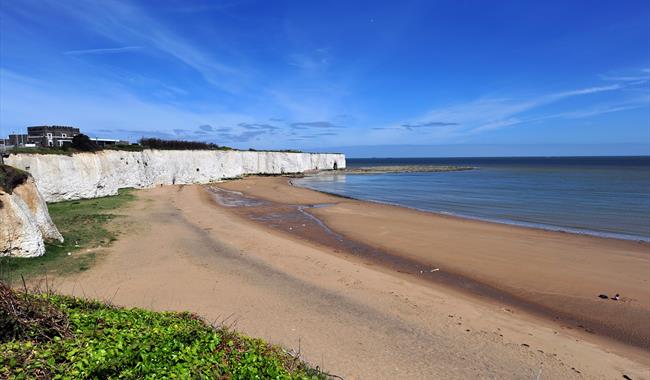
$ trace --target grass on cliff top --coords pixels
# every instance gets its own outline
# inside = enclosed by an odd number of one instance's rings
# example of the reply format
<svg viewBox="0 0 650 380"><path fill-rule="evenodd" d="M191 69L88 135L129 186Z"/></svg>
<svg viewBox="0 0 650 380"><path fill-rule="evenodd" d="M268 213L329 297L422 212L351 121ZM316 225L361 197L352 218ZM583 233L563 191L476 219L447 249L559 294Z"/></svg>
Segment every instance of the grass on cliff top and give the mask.
<svg viewBox="0 0 650 380"><path fill-rule="evenodd" d="M10 194L12 193L13 189L22 184L26 181L29 176L30 175L26 172L8 165L0 165L0 190Z"/></svg>
<svg viewBox="0 0 650 380"><path fill-rule="evenodd" d="M7 151L11 154L28 154L51 155L66 155L70 156L76 153L94 153L92 152L85 152L69 147L37 147L31 148L19 147L15 147ZM129 151L134 151L138 152L146 149L142 146L136 145L129 145L117 144L119 145L108 146L97 150L99 151L104 150Z"/></svg>
<svg viewBox="0 0 650 380"><path fill-rule="evenodd" d="M13 379L38 378L102 379L111 378L138 379L190 378L195 379L325 379L324 375L278 347L239 334L223 326L209 326L200 317L189 313L155 312L139 309L117 308L100 302L49 294L18 293L0 282L0 378Z"/></svg>
<svg viewBox="0 0 650 380"><path fill-rule="evenodd" d="M60 275L88 270L96 259L96 253L88 250L108 246L117 239L119 231L114 228L108 228L108 222L120 217L119 210L136 198L132 189L123 189L115 196L73 201L67 201L48 204L49 213L53 221L65 239L64 244L57 241L46 243L46 252L44 256L33 258L0 258L0 279L13 283L20 281L21 275L27 278L53 274Z"/></svg>
<svg viewBox="0 0 650 380"><path fill-rule="evenodd" d="M8 153L13 154L36 154L59 155L70 155L74 152L68 149L54 148L47 148L39 147L29 148L19 147L15 147L8 150Z"/></svg>

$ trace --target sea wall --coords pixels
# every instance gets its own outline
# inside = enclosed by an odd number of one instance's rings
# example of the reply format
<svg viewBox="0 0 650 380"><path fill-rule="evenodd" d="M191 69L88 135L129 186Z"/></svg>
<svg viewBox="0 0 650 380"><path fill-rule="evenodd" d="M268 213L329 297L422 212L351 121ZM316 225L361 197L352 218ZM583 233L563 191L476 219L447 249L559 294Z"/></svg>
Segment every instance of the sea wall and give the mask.
<svg viewBox="0 0 650 380"><path fill-rule="evenodd" d="M63 238L50 218L45 200L39 193L32 177L29 178L10 192L0 189L0 256L25 257L42 256L45 252L44 240L57 240L62 242Z"/></svg>
<svg viewBox="0 0 650 380"><path fill-rule="evenodd" d="M150 188L158 185L179 184L196 184L207 183L248 174L268 174L299 173L312 170L320 170L338 168L345 168L346 163L344 154L270 152L198 150L194 151L166 150L146 150L137 152L104 150L94 153L78 153L71 155L14 154L5 159L6 164L25 170L32 175L40 192L47 202L51 202L116 195L119 188Z"/></svg>

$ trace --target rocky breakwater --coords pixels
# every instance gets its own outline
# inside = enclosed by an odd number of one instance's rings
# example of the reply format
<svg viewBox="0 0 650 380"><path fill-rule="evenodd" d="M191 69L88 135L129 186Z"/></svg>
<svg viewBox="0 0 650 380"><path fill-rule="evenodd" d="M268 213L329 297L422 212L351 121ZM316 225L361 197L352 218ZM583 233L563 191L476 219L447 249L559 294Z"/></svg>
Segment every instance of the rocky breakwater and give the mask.
<svg viewBox="0 0 650 380"><path fill-rule="evenodd" d="M140 151L124 151L106 150L94 153L77 153L69 155L39 154L14 154L5 159L6 163L30 173L34 177L37 187L47 202L116 195L119 188L149 188L157 185L207 183L229 178L253 174L270 174L299 173L315 170L344 169L346 164L344 154L277 152L198 150L146 150Z"/></svg>
<svg viewBox="0 0 650 380"><path fill-rule="evenodd" d="M45 252L44 240L57 240L62 242L63 238L50 218L45 200L39 192L32 177L28 173L6 165L0 165L0 256L27 257L42 256Z"/></svg>

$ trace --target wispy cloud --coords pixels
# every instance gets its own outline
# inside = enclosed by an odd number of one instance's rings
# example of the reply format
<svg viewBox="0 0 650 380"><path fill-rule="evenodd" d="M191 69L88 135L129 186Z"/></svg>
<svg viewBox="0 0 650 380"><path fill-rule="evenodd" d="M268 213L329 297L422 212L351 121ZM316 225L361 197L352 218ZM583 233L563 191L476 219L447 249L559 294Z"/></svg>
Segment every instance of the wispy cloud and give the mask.
<svg viewBox="0 0 650 380"><path fill-rule="evenodd" d="M175 12L188 13L207 12L218 11L222 11L238 6L241 2L234 2L230 3L226 2L221 2L217 3L197 4L184 3L180 6L171 7L170 10Z"/></svg>
<svg viewBox="0 0 650 380"><path fill-rule="evenodd" d="M237 80L242 78L243 73L233 66L216 59L212 52L206 52L172 31L131 3L110 1L104 2L82 2L73 3L57 2L57 6L66 10L68 14L79 22L86 25L92 31L119 43L123 43L132 46L134 42L139 46L150 46L174 58L195 70L203 76L206 81L218 88L231 92L235 92L240 84Z"/></svg>
<svg viewBox="0 0 650 380"><path fill-rule="evenodd" d="M645 68L638 70L631 71L617 72L599 75L601 79L609 81L628 82L645 82L650 81L650 69Z"/></svg>
<svg viewBox="0 0 650 380"><path fill-rule="evenodd" d="M94 49L74 50L65 51L63 54L70 55L82 55L105 54L109 54L122 53L140 50L144 48L140 46L123 46L125 47L109 48L98 48Z"/></svg>
<svg viewBox="0 0 650 380"><path fill-rule="evenodd" d="M541 98L538 101L541 103L545 103L565 98L574 96L591 94L621 89L625 85L619 84L611 84L613 85L601 86L596 86L592 87L573 90L551 94Z"/></svg>
<svg viewBox="0 0 650 380"><path fill-rule="evenodd" d="M249 142L256 139L267 132L264 131L248 130L250 131L245 131L238 133L223 133L219 134L220 138L227 142L239 143L244 142Z"/></svg>
<svg viewBox="0 0 650 380"><path fill-rule="evenodd" d="M334 124L328 121L314 121L310 122L294 122L289 124L292 128L297 129L310 129L314 128L319 129L344 128L343 126Z"/></svg>
<svg viewBox="0 0 650 380"><path fill-rule="evenodd" d="M426 122L408 124L408 123L400 125L408 130L423 128L437 127L454 126L459 125L458 123L454 122L448 122L430 121Z"/></svg>
<svg viewBox="0 0 650 380"><path fill-rule="evenodd" d="M619 102L607 104L594 108L557 113L537 115L532 113L543 106L558 102L575 97L587 96L600 93L626 90L635 88L638 83L619 81L620 82L607 85L587 87L564 91L528 98L483 98L466 103L435 109L420 118L421 122L413 123L403 123L398 126L374 127L375 130L388 130L402 127L410 131L415 130L416 126L445 127L454 128L445 132L456 136L481 133L521 124L553 118L580 118L594 116L599 114L619 111L646 106L648 102L638 98L633 99L626 103ZM445 122L433 122L429 120L445 120Z"/></svg>
<svg viewBox="0 0 650 380"><path fill-rule="evenodd" d="M3 109L10 109L12 112L4 112L0 115L1 125L21 126L18 131L25 125L52 124L75 125L90 133L101 132L103 136L135 140L142 137L181 138L196 138L195 129L207 131L207 126L218 125L234 125L250 119L252 115L229 113L212 108L206 111L194 111L167 103L163 104L139 98L128 90L97 78L89 79L92 83L87 89L80 89L63 82L27 81L21 75L5 69L0 69L0 97ZM217 142L215 133L232 131L228 128L217 127L204 137L208 140L213 139ZM33 112L35 106L39 109L38 113Z"/></svg>
<svg viewBox="0 0 650 380"><path fill-rule="evenodd" d="M287 59L287 63L292 66L305 70L313 70L322 69L328 66L331 62L331 57L329 53L329 49L325 48L319 48L311 52L305 53L293 53L288 55Z"/></svg>
<svg viewBox="0 0 650 380"><path fill-rule="evenodd" d="M604 114L622 111L642 108L647 107L650 103L650 98L646 98L646 102L640 101L636 101L625 104L601 105L594 107L581 110L564 112L562 113L551 115L547 118L563 118L576 119L589 117Z"/></svg>
<svg viewBox="0 0 650 380"><path fill-rule="evenodd" d="M121 128L114 131L116 132L132 136L136 138L145 137L152 137L165 138L169 139L175 137L170 133L160 131L156 131L137 129L125 129Z"/></svg>
<svg viewBox="0 0 650 380"><path fill-rule="evenodd" d="M510 118L502 120L498 120L486 123L479 126L469 131L469 133L477 133L494 130L514 125L521 123L522 121L521 119L512 117L514 118Z"/></svg>
<svg viewBox="0 0 650 380"><path fill-rule="evenodd" d="M239 123L238 126L249 130L260 130L268 132L273 132L280 129L279 127L273 125L261 123Z"/></svg>

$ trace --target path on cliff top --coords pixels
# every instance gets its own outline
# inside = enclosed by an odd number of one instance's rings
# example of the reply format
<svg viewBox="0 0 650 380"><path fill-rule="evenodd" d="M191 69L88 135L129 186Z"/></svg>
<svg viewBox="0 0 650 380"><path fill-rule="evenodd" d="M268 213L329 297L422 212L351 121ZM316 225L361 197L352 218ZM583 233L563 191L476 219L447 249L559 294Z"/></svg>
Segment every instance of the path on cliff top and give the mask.
<svg viewBox="0 0 650 380"><path fill-rule="evenodd" d="M145 307L156 310L192 310L211 320L234 322L239 330L300 351L306 360L346 379L525 378L621 378L623 372L635 379L643 377L646 369L641 365L602 350L542 323L487 305L479 304L461 296L411 283L376 270L372 266L352 263L305 242L288 238L231 215L227 209L217 206L201 186L170 186L136 192L138 199L128 212L130 232L119 239L94 268L77 276L59 279L57 285L63 292L111 300L118 305Z"/></svg>

